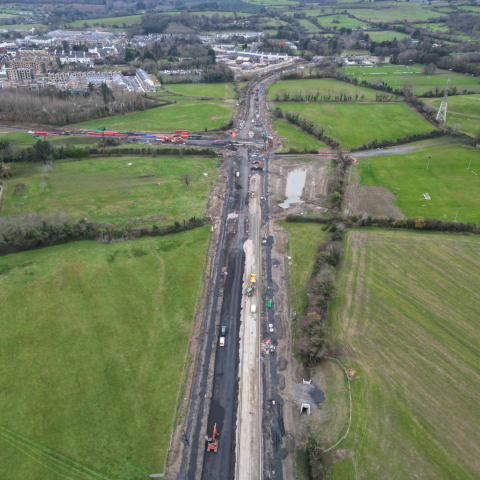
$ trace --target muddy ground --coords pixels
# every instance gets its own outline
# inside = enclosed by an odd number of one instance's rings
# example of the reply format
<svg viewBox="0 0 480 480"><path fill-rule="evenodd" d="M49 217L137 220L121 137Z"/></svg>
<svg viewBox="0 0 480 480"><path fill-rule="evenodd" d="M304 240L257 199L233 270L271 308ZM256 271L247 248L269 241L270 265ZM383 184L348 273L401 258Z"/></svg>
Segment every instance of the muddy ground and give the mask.
<svg viewBox="0 0 480 480"><path fill-rule="evenodd" d="M276 219L289 214L298 214L310 212L314 212L320 214L324 212L327 202L327 184L328 180L330 159L322 157L314 158L307 161L291 157L286 158L284 157L279 158L271 157L269 161L269 179L270 211ZM307 170L306 183L302 192L301 199L304 203L291 204L289 208L285 209L279 206L286 198L286 190L287 180L289 172L296 169L303 169Z"/></svg>
<svg viewBox="0 0 480 480"><path fill-rule="evenodd" d="M362 186L359 182L359 172L356 165L350 165L347 177L348 178L345 197L343 201L343 210L346 215L364 214L375 216L383 216L399 218L406 218L404 214L399 207L392 203L396 200L395 195L383 186Z"/></svg>

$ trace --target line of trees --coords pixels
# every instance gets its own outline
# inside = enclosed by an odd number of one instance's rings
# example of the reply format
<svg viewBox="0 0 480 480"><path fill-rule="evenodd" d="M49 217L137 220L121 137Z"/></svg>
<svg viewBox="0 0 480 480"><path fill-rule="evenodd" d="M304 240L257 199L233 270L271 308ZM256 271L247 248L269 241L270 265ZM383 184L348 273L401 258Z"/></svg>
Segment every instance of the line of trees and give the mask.
<svg viewBox="0 0 480 480"><path fill-rule="evenodd" d="M333 149L340 148L340 143L325 134L327 127L317 124L310 120L300 116L298 112L287 111L283 112L278 106L273 113L278 118L284 117L291 123L298 126L303 130L316 138L321 141L329 145Z"/></svg>
<svg viewBox="0 0 480 480"><path fill-rule="evenodd" d="M52 87L48 87L37 92L30 92L7 89L0 92L0 121L13 122L24 122L41 123L58 126L90 120L104 117L110 114L123 114L130 111L146 109L161 104L154 98L148 99L136 93L120 90L108 90L108 96L102 90L79 94L73 93L69 91L61 92Z"/></svg>
<svg viewBox="0 0 480 480"><path fill-rule="evenodd" d="M0 256L8 254L72 242L82 240L93 240L105 243L111 243L140 238L144 236L162 236L200 227L208 223L208 220L193 217L188 220L161 227L154 225L150 227L132 228L127 226L123 228L101 227L82 218L74 221L70 220L66 211L57 211L43 214L36 212L21 213L7 217L0 217Z"/></svg>

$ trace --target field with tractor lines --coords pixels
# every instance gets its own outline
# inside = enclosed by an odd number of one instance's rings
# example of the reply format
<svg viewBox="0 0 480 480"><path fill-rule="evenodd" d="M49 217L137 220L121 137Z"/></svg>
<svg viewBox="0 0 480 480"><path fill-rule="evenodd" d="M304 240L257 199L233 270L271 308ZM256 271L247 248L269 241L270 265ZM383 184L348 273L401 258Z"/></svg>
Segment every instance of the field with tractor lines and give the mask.
<svg viewBox="0 0 480 480"><path fill-rule="evenodd" d="M372 230L352 231L347 235L343 266L340 271L337 288L337 297L329 310L333 345L340 353L339 357L346 366L355 370L351 385L353 406L352 426L348 436L332 459L327 478L338 479L370 478L471 479L480 477L479 447L480 443L478 397L480 390L480 331L478 324L480 309L480 294L476 286L480 281L480 239L476 236L469 237L426 233Z"/></svg>

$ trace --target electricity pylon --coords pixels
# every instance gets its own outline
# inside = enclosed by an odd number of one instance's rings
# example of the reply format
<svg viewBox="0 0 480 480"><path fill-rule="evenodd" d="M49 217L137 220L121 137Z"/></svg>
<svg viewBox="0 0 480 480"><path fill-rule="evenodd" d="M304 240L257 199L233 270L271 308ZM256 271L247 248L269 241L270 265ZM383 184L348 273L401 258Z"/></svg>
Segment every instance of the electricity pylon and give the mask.
<svg viewBox="0 0 480 480"><path fill-rule="evenodd" d="M447 83L447 87L446 85L444 96L441 104L436 117L436 120L440 122L441 123L445 123L446 121L447 105L448 94L450 81L450 77L449 76Z"/></svg>

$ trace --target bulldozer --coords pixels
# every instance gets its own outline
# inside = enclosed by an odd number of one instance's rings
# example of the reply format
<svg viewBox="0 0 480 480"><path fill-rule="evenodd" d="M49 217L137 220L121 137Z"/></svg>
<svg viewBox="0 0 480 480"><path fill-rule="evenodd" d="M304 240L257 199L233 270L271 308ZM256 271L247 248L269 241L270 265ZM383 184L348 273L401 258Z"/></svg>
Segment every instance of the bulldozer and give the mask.
<svg viewBox="0 0 480 480"><path fill-rule="evenodd" d="M217 432L217 426L215 422L212 438L207 436L207 452L217 452L218 446L218 440L215 439L221 435Z"/></svg>

